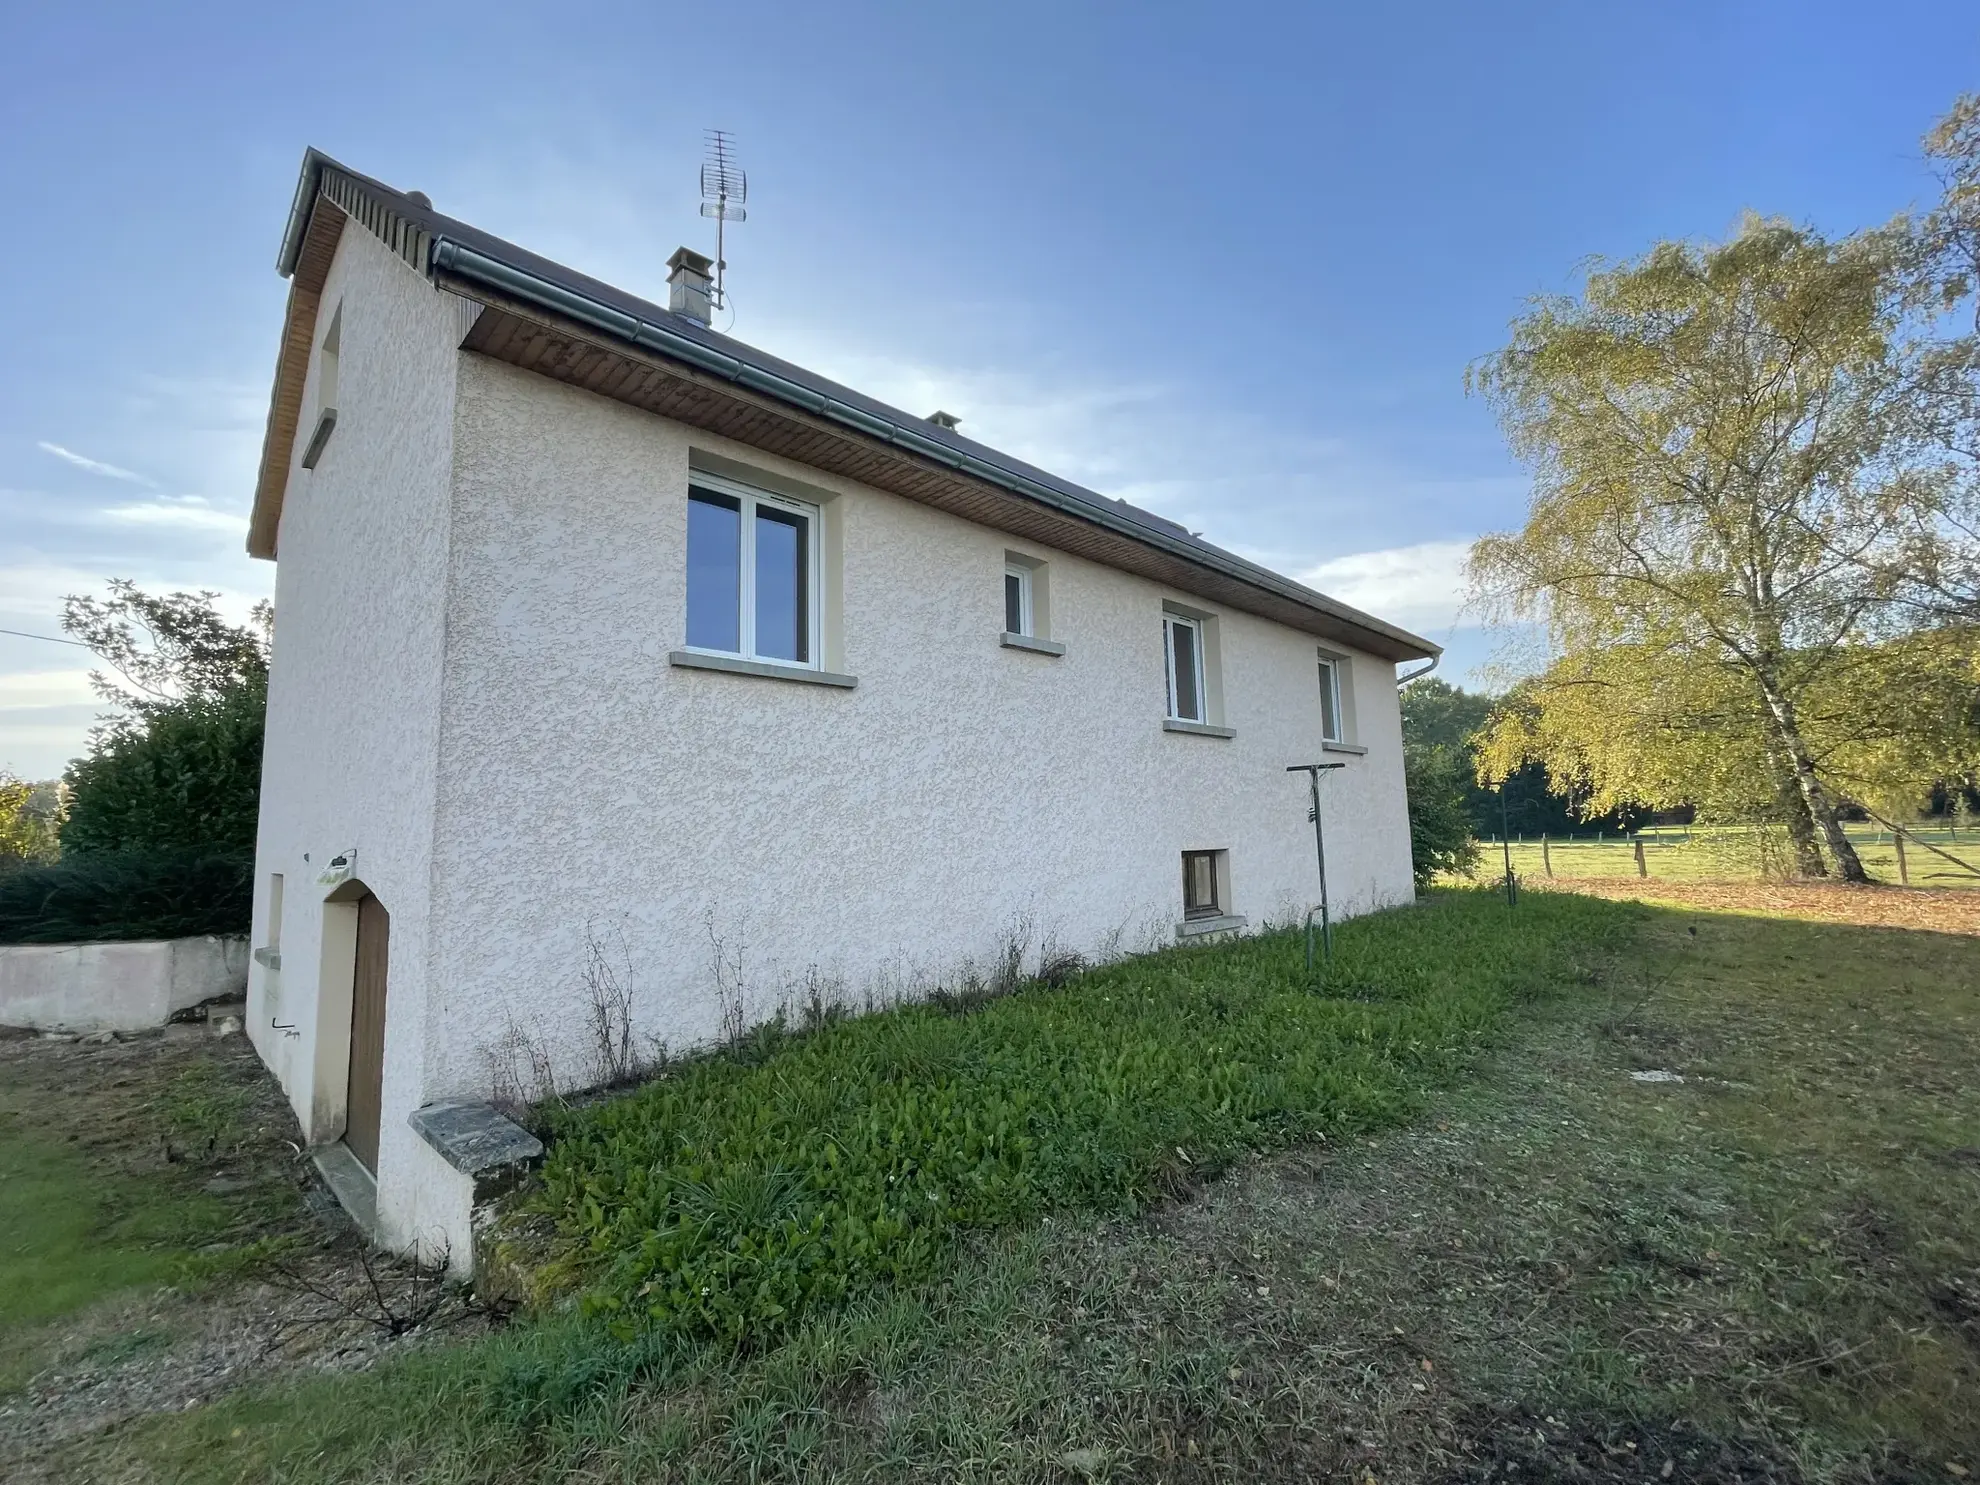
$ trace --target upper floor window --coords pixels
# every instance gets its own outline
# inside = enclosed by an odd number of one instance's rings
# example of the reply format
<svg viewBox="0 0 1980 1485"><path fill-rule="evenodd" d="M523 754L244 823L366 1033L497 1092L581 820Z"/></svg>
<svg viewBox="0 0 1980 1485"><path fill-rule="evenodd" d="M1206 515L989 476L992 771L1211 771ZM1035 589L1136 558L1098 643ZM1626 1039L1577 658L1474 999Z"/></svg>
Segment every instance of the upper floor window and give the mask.
<svg viewBox="0 0 1980 1485"><path fill-rule="evenodd" d="M1318 663L1323 741L1340 742L1345 740L1342 719L1342 693L1339 669L1341 661L1322 657Z"/></svg>
<svg viewBox="0 0 1980 1485"><path fill-rule="evenodd" d="M818 508L699 475L689 493L687 545L687 643L690 649L814 667L818 664Z"/></svg>
<svg viewBox="0 0 1980 1485"><path fill-rule="evenodd" d="M305 447L301 461L303 469L315 469L338 422L339 370L341 342L342 302L332 314L318 351L315 388L316 420Z"/></svg>
<svg viewBox="0 0 1980 1485"><path fill-rule="evenodd" d="M1033 600L1033 575L1030 568L1014 562L1007 564L1004 577L1005 632L1017 636L1036 637L1036 624Z"/></svg>
<svg viewBox="0 0 1980 1485"><path fill-rule="evenodd" d="M1206 718L1203 654L1203 626L1199 620L1172 613L1163 615L1168 697L1168 716L1174 720L1202 723Z"/></svg>

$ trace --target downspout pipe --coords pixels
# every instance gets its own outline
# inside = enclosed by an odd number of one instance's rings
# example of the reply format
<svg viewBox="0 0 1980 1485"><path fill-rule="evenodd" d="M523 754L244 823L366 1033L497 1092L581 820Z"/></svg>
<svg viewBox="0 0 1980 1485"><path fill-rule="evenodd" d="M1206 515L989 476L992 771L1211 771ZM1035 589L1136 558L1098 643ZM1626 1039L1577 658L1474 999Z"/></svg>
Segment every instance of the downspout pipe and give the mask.
<svg viewBox="0 0 1980 1485"><path fill-rule="evenodd" d="M1399 690L1411 683L1427 676L1437 669L1441 661L1441 652L1429 658L1428 663L1397 678L1396 685Z"/></svg>

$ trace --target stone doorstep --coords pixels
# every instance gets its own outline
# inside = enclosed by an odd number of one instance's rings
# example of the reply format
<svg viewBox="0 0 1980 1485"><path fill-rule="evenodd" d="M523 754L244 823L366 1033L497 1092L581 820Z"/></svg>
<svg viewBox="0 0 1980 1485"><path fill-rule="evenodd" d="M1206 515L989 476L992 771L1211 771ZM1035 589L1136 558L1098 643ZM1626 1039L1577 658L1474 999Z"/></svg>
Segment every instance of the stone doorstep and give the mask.
<svg viewBox="0 0 1980 1485"><path fill-rule="evenodd" d="M366 1242L374 1241L377 1229L376 1212L376 1184L372 1175L345 1145L339 1142L315 1147L310 1151L313 1165Z"/></svg>

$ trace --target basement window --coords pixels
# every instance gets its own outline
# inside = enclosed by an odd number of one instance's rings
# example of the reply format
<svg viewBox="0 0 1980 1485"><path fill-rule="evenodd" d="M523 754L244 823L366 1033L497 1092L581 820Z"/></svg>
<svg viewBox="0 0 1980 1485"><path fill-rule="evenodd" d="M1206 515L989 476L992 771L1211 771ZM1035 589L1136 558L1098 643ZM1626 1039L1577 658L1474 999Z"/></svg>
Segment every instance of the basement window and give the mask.
<svg viewBox="0 0 1980 1485"><path fill-rule="evenodd" d="M1182 854L1184 920L1193 921L1223 917L1227 913L1221 879L1225 874L1221 860L1227 853L1219 851L1189 851Z"/></svg>
<svg viewBox="0 0 1980 1485"><path fill-rule="evenodd" d="M777 664L818 667L818 508L699 474L689 492L687 543L687 649Z"/></svg>

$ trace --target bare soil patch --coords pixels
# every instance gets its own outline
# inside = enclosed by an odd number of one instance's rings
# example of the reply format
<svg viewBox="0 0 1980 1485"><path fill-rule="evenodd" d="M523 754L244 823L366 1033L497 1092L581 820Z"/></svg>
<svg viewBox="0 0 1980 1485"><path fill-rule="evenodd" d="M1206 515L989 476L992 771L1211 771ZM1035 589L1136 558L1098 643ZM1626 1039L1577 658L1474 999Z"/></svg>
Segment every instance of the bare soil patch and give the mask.
<svg viewBox="0 0 1980 1485"><path fill-rule="evenodd" d="M0 1207L0 1317L0 1458L10 1459L8 1480L38 1478L43 1451L149 1414L182 1410L286 1372L358 1369L395 1348L443 1330L471 1329L484 1322L450 1286L366 1252L306 1158L287 1104L242 1035L215 1036L218 1016L130 1036L58 1037L11 1035L0 1040L0 1144L10 1174L75 1207L68 1222Z"/></svg>
<svg viewBox="0 0 1980 1485"><path fill-rule="evenodd" d="M1739 880L1681 881L1627 877L1605 878L1584 877L1523 882L1527 890L1566 891L1618 900L1685 907L1708 912L1734 912L1805 921L1980 935L1980 892L1953 889L1847 885L1838 883Z"/></svg>

